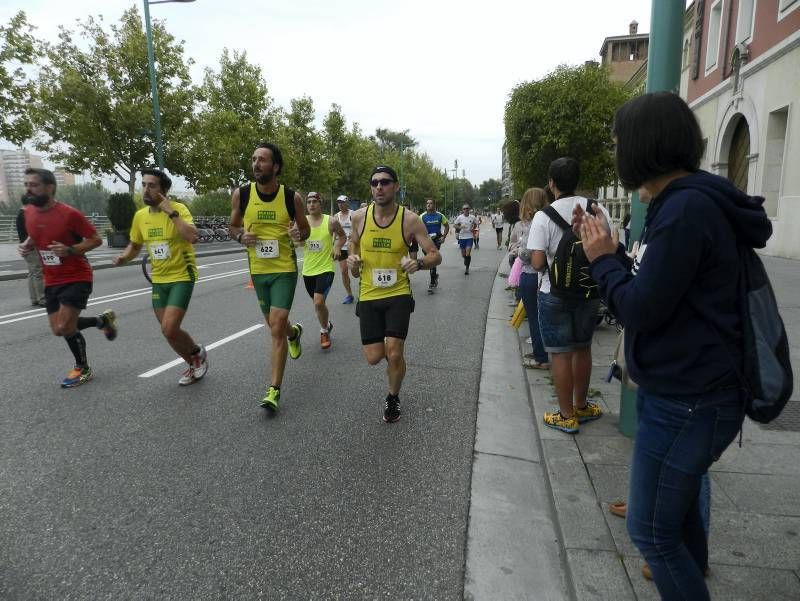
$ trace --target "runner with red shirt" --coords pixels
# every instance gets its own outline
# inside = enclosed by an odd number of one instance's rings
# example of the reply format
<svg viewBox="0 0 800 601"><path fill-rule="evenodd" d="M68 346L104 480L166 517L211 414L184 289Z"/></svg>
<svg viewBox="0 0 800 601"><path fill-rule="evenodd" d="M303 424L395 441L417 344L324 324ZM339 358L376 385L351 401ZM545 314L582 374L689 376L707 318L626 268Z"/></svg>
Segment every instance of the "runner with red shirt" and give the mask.
<svg viewBox="0 0 800 601"><path fill-rule="evenodd" d="M85 309L92 290L93 273L85 254L103 243L94 227L80 211L55 199L56 181L53 172L44 169L30 168L25 171L25 222L28 238L19 245L19 252L24 256L31 252L39 252L43 268L46 308L52 333L65 339L75 359L75 365L62 382L62 388L77 387L93 378L93 374L86 355L86 342L80 331L90 327L101 329L109 341L117 336L116 317L113 311L107 310L95 317L80 317L80 312Z"/></svg>

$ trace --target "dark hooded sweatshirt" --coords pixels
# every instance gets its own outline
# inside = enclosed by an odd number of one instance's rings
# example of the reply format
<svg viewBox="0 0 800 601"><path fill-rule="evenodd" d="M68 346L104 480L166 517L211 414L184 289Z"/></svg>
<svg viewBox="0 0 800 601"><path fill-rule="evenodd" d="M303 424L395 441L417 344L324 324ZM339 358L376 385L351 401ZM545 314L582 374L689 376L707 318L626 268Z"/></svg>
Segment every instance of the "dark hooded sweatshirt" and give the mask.
<svg viewBox="0 0 800 601"><path fill-rule="evenodd" d="M740 369L742 358L741 328L737 290L739 272L737 244L763 249L772 232L772 226L762 207L763 198L748 196L722 177L700 171L671 182L651 203L647 212L640 252L631 272L619 256L605 255L593 261L591 272L611 310L625 325L625 356L630 376L647 393L670 396L697 395L738 384L736 369Z"/></svg>

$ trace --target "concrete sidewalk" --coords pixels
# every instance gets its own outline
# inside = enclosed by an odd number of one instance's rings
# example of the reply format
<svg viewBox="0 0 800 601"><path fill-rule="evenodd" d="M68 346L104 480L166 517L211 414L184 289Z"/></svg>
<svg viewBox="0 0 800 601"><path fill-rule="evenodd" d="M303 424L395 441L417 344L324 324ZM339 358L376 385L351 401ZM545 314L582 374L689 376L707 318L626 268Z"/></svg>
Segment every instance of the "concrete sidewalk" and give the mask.
<svg viewBox="0 0 800 601"><path fill-rule="evenodd" d="M594 339L592 393L606 412L602 419L581 425L580 434L572 436L544 427L542 413L557 407L549 372L520 369L521 355L531 349L523 342L529 335L527 320L517 333L504 323L511 314L503 279L497 278L490 308L479 402L466 574L465 599L505 599L658 600L656 587L641 576L642 559L628 537L623 520L608 513L608 503L626 498L633 441L618 432L620 384L602 382L616 344L617 332L607 325L599 328ZM713 600L800 600L800 421L796 417L800 403L799 387L781 418L766 428L746 420L742 448L733 443L712 470L712 510L709 548L711 575L707 581ZM800 336L800 306L793 293L800 288L800 262L763 257L772 279L792 346L793 365L796 369ZM482 488L490 481L493 485L492 502L487 504ZM528 397L532 404L525 409L520 403ZM509 331L514 355L508 351ZM520 372L525 393L517 384ZM557 543L557 551L548 542Z"/></svg>

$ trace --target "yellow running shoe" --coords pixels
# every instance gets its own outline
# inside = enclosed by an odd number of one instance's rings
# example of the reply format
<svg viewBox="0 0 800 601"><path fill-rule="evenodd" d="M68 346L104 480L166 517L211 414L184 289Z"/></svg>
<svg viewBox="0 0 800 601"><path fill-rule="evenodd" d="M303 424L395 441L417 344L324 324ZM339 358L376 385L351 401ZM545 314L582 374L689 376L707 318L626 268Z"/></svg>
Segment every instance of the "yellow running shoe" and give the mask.
<svg viewBox="0 0 800 601"><path fill-rule="evenodd" d="M544 423L549 427L560 430L567 433L573 434L579 432L579 423L576 417L565 417L561 415L560 411L554 412L545 412L543 418Z"/></svg>
<svg viewBox="0 0 800 601"><path fill-rule="evenodd" d="M302 353L302 349L300 340L302 335L303 329L302 325L299 323L295 323L291 328L295 334L294 338L288 338L288 350L289 356L293 359L298 359Z"/></svg>
<svg viewBox="0 0 800 601"><path fill-rule="evenodd" d="M279 407L280 393L280 389L274 386L270 386L267 391L265 396L261 402L261 406L269 410L273 411L277 411Z"/></svg>
<svg viewBox="0 0 800 601"><path fill-rule="evenodd" d="M586 406L582 408L575 407L575 418L581 423L598 419L604 414L598 404L587 400Z"/></svg>

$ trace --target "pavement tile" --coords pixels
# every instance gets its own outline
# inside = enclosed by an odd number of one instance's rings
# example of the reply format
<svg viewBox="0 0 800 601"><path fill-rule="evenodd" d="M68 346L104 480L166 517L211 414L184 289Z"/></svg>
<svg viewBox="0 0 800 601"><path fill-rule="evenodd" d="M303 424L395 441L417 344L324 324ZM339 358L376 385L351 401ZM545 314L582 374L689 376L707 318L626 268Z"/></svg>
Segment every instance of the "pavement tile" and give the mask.
<svg viewBox="0 0 800 601"><path fill-rule="evenodd" d="M800 581L793 572L786 570L779 570L764 568L754 568L743 566L734 566L711 563L711 574L706 580L711 599L729 601L787 601L800 599ZM654 583L645 579L641 574L641 568L644 562L641 558L625 557L624 562L637 597L638 601L659 601L660 598Z"/></svg>
<svg viewBox="0 0 800 601"><path fill-rule="evenodd" d="M716 472L713 480L722 487L740 510L749 513L771 515L800 517L800 490L796 476L751 474Z"/></svg>
<svg viewBox="0 0 800 601"><path fill-rule="evenodd" d="M740 448L737 443L733 443L723 454L719 461L714 464L711 471L718 472L732 472L741 473L782 475L800 477L800 446L746 443Z"/></svg>
<svg viewBox="0 0 800 601"><path fill-rule="evenodd" d="M605 601L611 599L617 601L636 600L635 596L621 558L616 552L578 549L568 549L567 556L576 593L576 600L581 601Z"/></svg>
<svg viewBox="0 0 800 601"><path fill-rule="evenodd" d="M710 562L736 565L793 570L800 568L800 518L796 517L761 515L739 511L731 511L713 510L709 545Z"/></svg>
<svg viewBox="0 0 800 601"><path fill-rule="evenodd" d="M560 559L560 547L544 474L540 464L478 453L474 459L469 524L469 541L466 562L464 598L472 600L513 599L530 599L532 591L536 591L535 599L569 600L566 578Z"/></svg>
<svg viewBox="0 0 800 601"><path fill-rule="evenodd" d="M633 448L633 441L628 438L620 436L615 437L583 436L577 436L576 440L584 460L588 464L621 465L627 466L630 462ZM610 416L606 415L601 421L606 419Z"/></svg>
<svg viewBox="0 0 800 601"><path fill-rule="evenodd" d="M552 490L554 503L561 527L564 544L567 549L574 548L614 551L615 547L609 531L603 519L596 495L582 460L573 440L542 440L543 454Z"/></svg>
<svg viewBox="0 0 800 601"><path fill-rule="evenodd" d="M618 501L623 501L627 499L628 487L630 475L629 465L607 465L591 464L586 466L599 502L606 503Z"/></svg>

